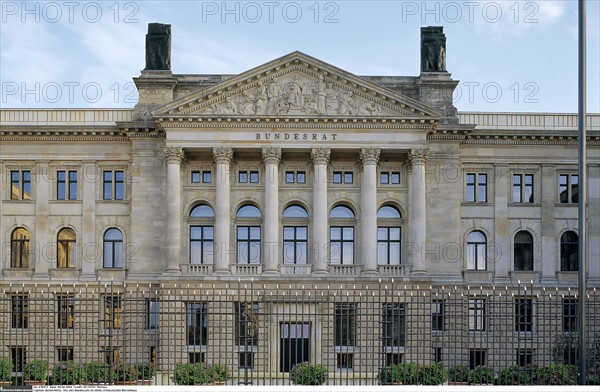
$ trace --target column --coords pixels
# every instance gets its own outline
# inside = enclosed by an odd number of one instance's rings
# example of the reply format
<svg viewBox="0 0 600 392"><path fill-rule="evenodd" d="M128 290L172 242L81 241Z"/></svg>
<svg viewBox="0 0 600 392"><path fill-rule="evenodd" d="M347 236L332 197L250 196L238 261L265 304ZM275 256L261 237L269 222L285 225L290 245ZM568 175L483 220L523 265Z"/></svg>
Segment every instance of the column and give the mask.
<svg viewBox="0 0 600 392"><path fill-rule="evenodd" d="M183 148L169 146L165 148L167 167L167 231L168 235L167 244L167 254L166 273L176 274L180 272L181 234L181 229L180 225L181 221L181 162L184 156Z"/></svg>
<svg viewBox="0 0 600 392"><path fill-rule="evenodd" d="M539 247L541 254L541 283L546 284L557 284L556 272L560 270L560 255L555 252L561 248L556 244L560 242L560 236L556 235L555 206L557 199L558 188L556 168L554 164L544 164L541 168L541 180L533 185L541 184L541 242Z"/></svg>
<svg viewBox="0 0 600 392"><path fill-rule="evenodd" d="M490 260L495 260L494 271L494 281L497 283L506 283L510 281L508 272L515 269L511 265L511 237L509 231L508 208L508 200L509 190L511 190L512 178L508 165L495 165L494 184L488 178L488 193L494 186L494 239L488 239L488 243L492 243L496 246L488 248L488 271L492 271ZM510 251L498 251L497 249Z"/></svg>
<svg viewBox="0 0 600 392"><path fill-rule="evenodd" d="M361 229L360 233L361 237L362 258L363 274L377 274L377 193L376 168L381 150L373 148L365 148L360 151L359 155L363 165L363 174L361 186Z"/></svg>
<svg viewBox="0 0 600 392"><path fill-rule="evenodd" d="M96 270L103 268L103 261L102 248L95 246L87 246L87 244L98 244L98 239L96 236L96 201L98 197L96 185L102 185L102 172L95 162L84 162L81 168L80 181L81 196L83 211L81 233L81 243L82 254L81 275L80 280L86 280L90 281L96 279Z"/></svg>
<svg viewBox="0 0 600 392"><path fill-rule="evenodd" d="M56 249L48 244L56 244L56 237L52 237L49 232L49 201L51 197L51 186L54 173L49 173L50 167L48 162L38 162L35 168L35 172L32 172L31 180L37 182L32 187L34 192L36 220L35 225L35 235L29 238L35 238L35 243L30 245L35 257L30 259L30 266L33 263L35 269L33 279L48 279L50 265L49 260L55 260L51 268L57 268L56 252L49 252L48 249ZM74 259L79 263L77 252ZM77 238L77 244L81 244L80 238ZM77 263L75 267L80 267Z"/></svg>
<svg viewBox="0 0 600 392"><path fill-rule="evenodd" d="M311 155L314 165L313 194L313 210L312 233L313 255L313 265L312 272L317 275L321 275L328 274L328 215L327 180L327 166L330 156L330 149L326 148L317 148L311 150Z"/></svg>
<svg viewBox="0 0 600 392"><path fill-rule="evenodd" d="M265 165L265 204L264 235L263 252L264 268L263 272L267 274L279 274L279 239L278 235L279 231L278 182L279 176L278 171L278 167L281 157L281 148L269 147L262 149L263 160Z"/></svg>
<svg viewBox="0 0 600 392"><path fill-rule="evenodd" d="M412 167L411 200L412 205L409 211L409 216L411 232L410 239L411 243L407 251L412 267L412 272L418 274L427 273L427 268L425 260L426 226L426 199L425 164L430 150L426 148L409 150L408 159Z"/></svg>
<svg viewBox="0 0 600 392"><path fill-rule="evenodd" d="M226 274L230 273L229 259L230 235L230 165L233 155L233 150L229 147L217 147L213 149L213 155L216 166L216 199L214 247L215 251L214 256L214 272L221 274Z"/></svg>

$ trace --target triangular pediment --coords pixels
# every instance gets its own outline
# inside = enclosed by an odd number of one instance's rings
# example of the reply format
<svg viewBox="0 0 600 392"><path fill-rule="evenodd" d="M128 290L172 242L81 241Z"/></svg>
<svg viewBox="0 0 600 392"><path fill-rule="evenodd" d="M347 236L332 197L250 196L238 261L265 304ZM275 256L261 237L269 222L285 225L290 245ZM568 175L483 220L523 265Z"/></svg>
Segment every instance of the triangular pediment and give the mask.
<svg viewBox="0 0 600 392"><path fill-rule="evenodd" d="M299 52L294 52L283 57L252 69L209 88L196 92L156 109L151 113L156 117L250 117L254 116L297 117L368 117L391 118L414 118L431 120L440 119L441 113L413 99L406 97L328 64Z"/></svg>

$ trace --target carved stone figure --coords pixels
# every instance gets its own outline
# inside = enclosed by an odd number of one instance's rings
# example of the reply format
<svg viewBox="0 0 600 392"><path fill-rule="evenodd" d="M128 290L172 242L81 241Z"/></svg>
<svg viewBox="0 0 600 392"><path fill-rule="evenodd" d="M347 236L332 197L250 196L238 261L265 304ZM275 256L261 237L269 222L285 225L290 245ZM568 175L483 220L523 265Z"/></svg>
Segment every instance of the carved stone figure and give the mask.
<svg viewBox="0 0 600 392"><path fill-rule="evenodd" d="M315 95L315 105L317 114L327 114L326 104L327 92L327 87L324 81L324 78L321 74L319 77L319 81L313 85L313 91Z"/></svg>
<svg viewBox="0 0 600 392"><path fill-rule="evenodd" d="M423 27L421 30L421 72L446 72L446 38L441 27Z"/></svg>
<svg viewBox="0 0 600 392"><path fill-rule="evenodd" d="M260 115L266 113L266 106L268 97L267 94L267 90L261 80L258 84L254 97L255 101L254 102L254 114Z"/></svg>
<svg viewBox="0 0 600 392"><path fill-rule="evenodd" d="M222 102L220 103L215 106L214 113L223 114L236 114L237 110L235 104L228 98L227 98Z"/></svg>
<svg viewBox="0 0 600 392"><path fill-rule="evenodd" d="M255 114L254 103L254 97L247 89L240 94L239 99L239 114L248 115Z"/></svg>
<svg viewBox="0 0 600 392"><path fill-rule="evenodd" d="M148 32L146 36L146 65L145 70L171 70L171 25L167 24L153 23L148 23Z"/></svg>
<svg viewBox="0 0 600 392"><path fill-rule="evenodd" d="M300 83L299 76L295 74L294 80L285 85L285 89L282 94L284 98L290 109L299 109L303 108L304 104L303 95L303 89Z"/></svg>
<svg viewBox="0 0 600 392"><path fill-rule="evenodd" d="M341 91L338 95L339 102L338 103L338 115L351 115L355 114L354 112L352 96L352 92Z"/></svg>

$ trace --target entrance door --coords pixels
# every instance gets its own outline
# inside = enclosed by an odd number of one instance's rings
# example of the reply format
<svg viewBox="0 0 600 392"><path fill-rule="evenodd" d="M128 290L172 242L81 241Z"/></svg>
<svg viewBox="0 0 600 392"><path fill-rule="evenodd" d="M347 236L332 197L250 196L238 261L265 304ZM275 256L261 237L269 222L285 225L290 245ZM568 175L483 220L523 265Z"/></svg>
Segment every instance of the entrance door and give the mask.
<svg viewBox="0 0 600 392"><path fill-rule="evenodd" d="M301 362L310 361L310 327L309 323L281 323L280 326L280 372L289 372L293 366Z"/></svg>

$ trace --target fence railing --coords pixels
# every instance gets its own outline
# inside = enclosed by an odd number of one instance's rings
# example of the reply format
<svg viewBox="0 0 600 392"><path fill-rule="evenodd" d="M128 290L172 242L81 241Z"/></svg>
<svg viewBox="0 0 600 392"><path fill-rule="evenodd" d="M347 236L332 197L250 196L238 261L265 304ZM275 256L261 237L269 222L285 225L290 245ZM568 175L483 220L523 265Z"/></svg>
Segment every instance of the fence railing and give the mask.
<svg viewBox="0 0 600 392"><path fill-rule="evenodd" d="M18 385L37 379L50 383L114 383L146 378L157 385L221 382L234 385L302 383L299 364L321 365L322 382L331 385L374 385L393 381L391 374L416 372L405 383L445 383L448 369L453 382L462 374L468 380L468 370L478 368L479 376L491 373L494 382L521 384L550 383L542 374L577 372L565 364L577 364L577 290L564 287L551 288L535 285L451 287L389 281L352 282L344 284L308 281L248 281L209 281L118 284L114 283L5 285L0 294L0 356L10 369L10 376L0 371L0 376ZM587 310L589 382L600 382L600 293L593 287L588 293ZM439 362L442 369L440 376L431 378L433 364Z"/></svg>

